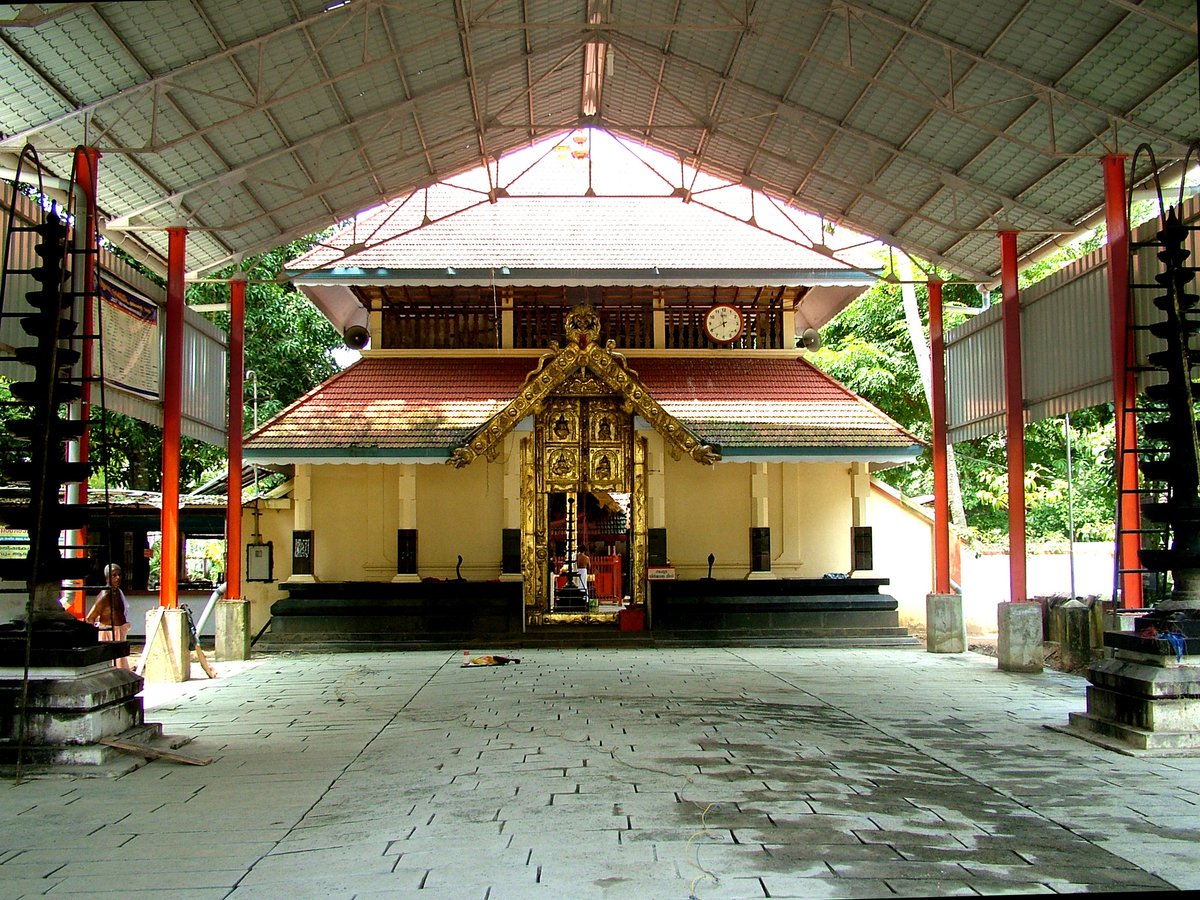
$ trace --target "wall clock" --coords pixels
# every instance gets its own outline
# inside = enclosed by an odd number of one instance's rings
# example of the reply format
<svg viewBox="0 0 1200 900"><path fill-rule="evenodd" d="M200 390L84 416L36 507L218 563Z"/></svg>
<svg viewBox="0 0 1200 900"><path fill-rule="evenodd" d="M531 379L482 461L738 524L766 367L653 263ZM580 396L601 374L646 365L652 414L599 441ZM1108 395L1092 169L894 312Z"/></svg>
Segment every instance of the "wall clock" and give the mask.
<svg viewBox="0 0 1200 900"><path fill-rule="evenodd" d="M705 313L704 326L706 334L713 343L727 345L737 340L741 335L744 328L744 317L738 308L729 304L716 304Z"/></svg>

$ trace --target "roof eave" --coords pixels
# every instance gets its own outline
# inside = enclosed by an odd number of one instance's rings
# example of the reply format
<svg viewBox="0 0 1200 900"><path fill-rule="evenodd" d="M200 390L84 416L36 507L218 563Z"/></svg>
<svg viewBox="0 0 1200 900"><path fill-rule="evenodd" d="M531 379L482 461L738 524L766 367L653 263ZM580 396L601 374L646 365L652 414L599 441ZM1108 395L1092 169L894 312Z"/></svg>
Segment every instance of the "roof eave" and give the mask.
<svg viewBox="0 0 1200 900"><path fill-rule="evenodd" d="M474 287L486 285L542 287L551 286L641 286L648 285L702 287L722 286L759 287L766 285L790 285L814 287L871 286L881 277L877 272L838 269L750 268L564 268L459 268L455 267L437 268L374 269L354 267L338 267L318 270L288 270L285 275L298 286L357 285L428 286L432 285Z"/></svg>

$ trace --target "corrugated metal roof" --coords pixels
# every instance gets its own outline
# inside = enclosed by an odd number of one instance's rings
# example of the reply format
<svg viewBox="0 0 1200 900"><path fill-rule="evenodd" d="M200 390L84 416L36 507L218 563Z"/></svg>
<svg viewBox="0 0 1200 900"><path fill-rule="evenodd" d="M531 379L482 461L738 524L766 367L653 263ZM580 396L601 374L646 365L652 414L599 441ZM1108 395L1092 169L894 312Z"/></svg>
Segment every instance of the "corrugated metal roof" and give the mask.
<svg viewBox="0 0 1200 900"><path fill-rule="evenodd" d="M997 270L996 229L1019 228L1022 254L1085 219L1103 204L1099 158L1150 142L1161 160L1176 161L1199 130L1194 3L1189 0L1031 0L1017 5L972 0L763 0L749 5L710 0L601 3L601 21L589 23L585 0L476 4L423 0L400 3L260 0L250 15L241 0L166 0L157 3L9 4L0 11L1 154L33 142L54 174L69 174L69 151L81 143L101 149L100 202L111 229L166 256L166 225L189 226L188 268L203 273L483 163L546 136L589 123L659 148L708 173L753 184L776 197L922 256L966 277L985 279ZM589 47L603 49L602 97L594 117L583 112L584 61Z"/></svg>

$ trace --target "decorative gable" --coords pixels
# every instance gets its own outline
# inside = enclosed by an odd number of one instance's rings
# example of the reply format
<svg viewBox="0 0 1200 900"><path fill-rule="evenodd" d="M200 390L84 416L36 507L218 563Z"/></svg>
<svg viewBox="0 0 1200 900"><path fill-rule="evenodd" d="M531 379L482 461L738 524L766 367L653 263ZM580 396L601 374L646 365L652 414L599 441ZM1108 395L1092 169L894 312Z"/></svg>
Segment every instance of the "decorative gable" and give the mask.
<svg viewBox="0 0 1200 900"><path fill-rule="evenodd" d="M567 344L561 349L553 342L550 352L542 356L536 368L528 376L516 396L453 451L448 462L455 467L465 466L481 456L493 459L501 442L525 417L537 413L550 395L566 387L571 380L592 376L612 392L622 397L627 410L641 416L663 437L674 457L686 455L704 465L711 465L720 459L720 449L708 444L660 405L652 396L623 356L614 350L614 341L603 347L596 343L600 322L593 307L585 304L572 309L566 320Z"/></svg>

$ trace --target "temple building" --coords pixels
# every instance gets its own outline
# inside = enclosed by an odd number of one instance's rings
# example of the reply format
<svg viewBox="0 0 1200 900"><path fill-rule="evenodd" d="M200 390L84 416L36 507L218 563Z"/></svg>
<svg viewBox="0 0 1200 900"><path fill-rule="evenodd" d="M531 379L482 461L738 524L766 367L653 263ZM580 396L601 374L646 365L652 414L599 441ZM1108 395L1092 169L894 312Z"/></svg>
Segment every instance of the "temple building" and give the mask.
<svg viewBox="0 0 1200 900"><path fill-rule="evenodd" d="M360 359L260 427L245 442L246 462L291 468L290 491L246 507L248 598L273 605L272 635L332 639L360 630L413 635L516 632L568 622L669 630L742 627L751 608L755 627L885 637L901 635L888 582L917 572L921 597L930 587L929 545L906 545L902 529L876 534L871 506L895 501L872 489L872 470L911 461L921 450L918 438L804 360L820 326L877 279L863 253L820 253L788 234L802 227L760 195L677 171L672 178L607 134L580 132L531 149L533 161L505 183L500 165L421 190L361 216L288 265L288 274L362 353Z"/></svg>

